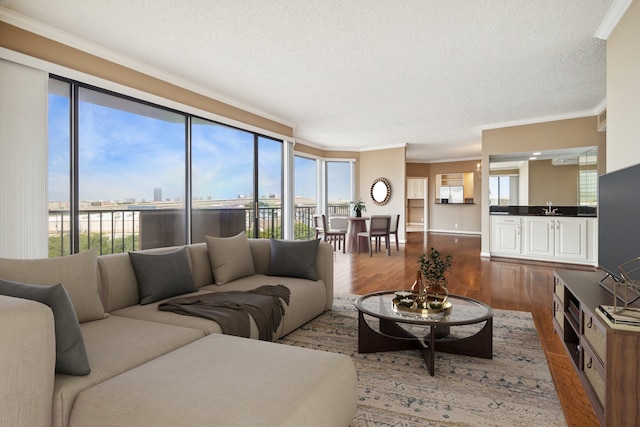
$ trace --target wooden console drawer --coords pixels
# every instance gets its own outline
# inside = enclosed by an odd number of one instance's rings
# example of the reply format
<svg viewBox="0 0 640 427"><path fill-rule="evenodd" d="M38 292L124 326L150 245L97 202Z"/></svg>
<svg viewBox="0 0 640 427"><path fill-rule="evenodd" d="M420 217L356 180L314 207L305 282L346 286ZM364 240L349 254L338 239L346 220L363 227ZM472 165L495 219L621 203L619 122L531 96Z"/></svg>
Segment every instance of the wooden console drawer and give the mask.
<svg viewBox="0 0 640 427"><path fill-rule="evenodd" d="M583 347L583 368L584 374L596 395L601 405L604 407L605 401L605 380L599 372L596 365L598 362L595 357L587 348Z"/></svg>
<svg viewBox="0 0 640 427"><path fill-rule="evenodd" d="M560 328L560 329L564 330L564 320L563 305L556 300L554 299L553 304L554 302L554 317Z"/></svg>
<svg viewBox="0 0 640 427"><path fill-rule="evenodd" d="M595 315L585 312L583 322L583 334L603 364L606 364L606 332L600 324L595 318Z"/></svg>
<svg viewBox="0 0 640 427"><path fill-rule="evenodd" d="M554 277L554 293L558 298L561 302L564 302L564 286L562 282L556 277Z"/></svg>

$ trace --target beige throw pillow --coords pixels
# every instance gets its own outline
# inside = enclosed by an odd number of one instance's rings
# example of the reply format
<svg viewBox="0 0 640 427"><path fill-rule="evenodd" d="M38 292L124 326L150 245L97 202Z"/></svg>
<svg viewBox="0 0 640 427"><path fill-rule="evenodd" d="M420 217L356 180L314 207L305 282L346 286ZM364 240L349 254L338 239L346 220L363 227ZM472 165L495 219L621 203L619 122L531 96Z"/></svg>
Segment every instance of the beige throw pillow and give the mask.
<svg viewBox="0 0 640 427"><path fill-rule="evenodd" d="M209 256L216 285L222 285L243 277L250 276L255 274L255 269L251 252L248 240L244 232L242 232L235 236L226 238L209 236L205 236Z"/></svg>
<svg viewBox="0 0 640 427"><path fill-rule="evenodd" d="M63 285L71 300L78 319L80 323L105 318L105 313L98 293L97 264L97 249L95 248L81 253L63 257L39 259L12 259L0 258L0 279L31 284L53 286L59 283Z"/></svg>

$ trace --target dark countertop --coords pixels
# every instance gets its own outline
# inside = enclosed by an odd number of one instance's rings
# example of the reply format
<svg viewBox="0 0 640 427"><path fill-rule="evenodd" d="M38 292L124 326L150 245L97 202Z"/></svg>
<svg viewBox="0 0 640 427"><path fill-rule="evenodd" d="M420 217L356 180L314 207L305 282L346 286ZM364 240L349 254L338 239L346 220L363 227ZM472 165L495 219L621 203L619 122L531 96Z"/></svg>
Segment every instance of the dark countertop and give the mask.
<svg viewBox="0 0 640 427"><path fill-rule="evenodd" d="M506 215L529 216L546 216L544 212L547 208L547 206L490 206L490 215ZM552 216L577 217L597 217L597 210L595 207L587 206L556 206L552 205L552 209L557 209L556 215L549 215Z"/></svg>

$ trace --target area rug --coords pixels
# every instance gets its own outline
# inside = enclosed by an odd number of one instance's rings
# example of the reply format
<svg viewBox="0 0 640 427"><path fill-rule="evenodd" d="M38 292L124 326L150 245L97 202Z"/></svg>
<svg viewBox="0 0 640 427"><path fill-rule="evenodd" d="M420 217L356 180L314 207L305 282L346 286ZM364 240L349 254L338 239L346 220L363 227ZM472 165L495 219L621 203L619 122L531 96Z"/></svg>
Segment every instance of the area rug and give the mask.
<svg viewBox="0 0 640 427"><path fill-rule="evenodd" d="M334 300L333 308L282 339L280 343L349 355L355 363L358 374L358 408L350 427L379 426L417 427L422 426L567 426L530 313L514 311L494 310L493 359L484 359L441 353L436 353L434 378L429 375L419 350L362 354L357 353L357 311L354 305L355 296L338 294Z"/></svg>

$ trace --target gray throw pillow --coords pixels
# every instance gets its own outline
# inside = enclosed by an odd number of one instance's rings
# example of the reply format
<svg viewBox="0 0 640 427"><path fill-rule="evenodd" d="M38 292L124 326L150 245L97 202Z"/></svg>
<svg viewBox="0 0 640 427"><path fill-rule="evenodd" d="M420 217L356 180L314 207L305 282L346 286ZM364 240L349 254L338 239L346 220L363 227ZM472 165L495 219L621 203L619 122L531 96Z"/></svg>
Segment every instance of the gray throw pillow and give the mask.
<svg viewBox="0 0 640 427"><path fill-rule="evenodd" d="M297 241L293 241L270 239L271 256L270 263L269 275L276 276L294 277L307 279L315 281L318 280L316 269L316 260L319 240Z"/></svg>
<svg viewBox="0 0 640 427"><path fill-rule="evenodd" d="M187 248L185 247L176 251L159 254L149 254L130 252L129 255L137 278L140 300L140 304L145 305L174 296L197 291L189 265Z"/></svg>
<svg viewBox="0 0 640 427"><path fill-rule="evenodd" d="M0 279L0 294L8 296L36 301L47 305L53 311L56 349L56 372L71 375L87 375L91 372L82 335L78 320L70 298L62 283L54 286L46 286L20 283Z"/></svg>

